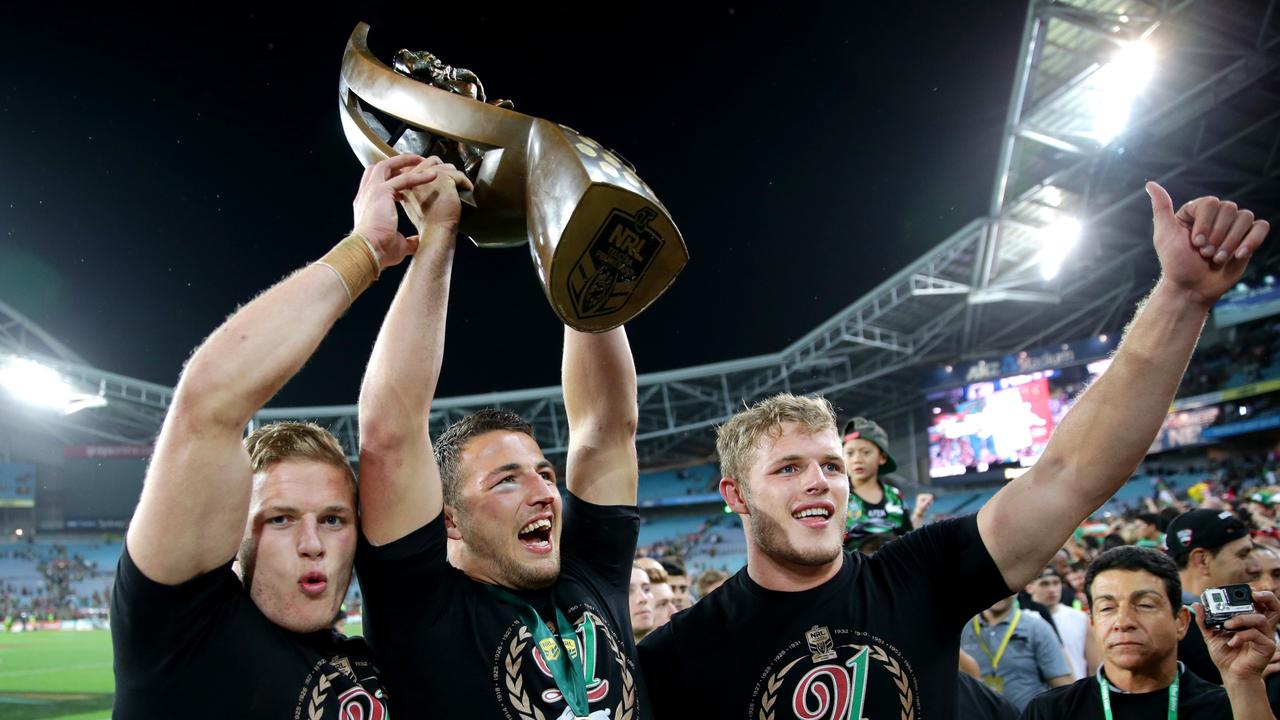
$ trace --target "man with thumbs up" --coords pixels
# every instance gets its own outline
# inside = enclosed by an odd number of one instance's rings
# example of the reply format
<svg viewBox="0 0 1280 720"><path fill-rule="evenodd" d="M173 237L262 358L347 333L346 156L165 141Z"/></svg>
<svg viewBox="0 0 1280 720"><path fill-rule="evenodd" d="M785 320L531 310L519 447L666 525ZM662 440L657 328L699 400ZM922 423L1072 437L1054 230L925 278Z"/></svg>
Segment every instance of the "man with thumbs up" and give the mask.
<svg viewBox="0 0 1280 720"><path fill-rule="evenodd" d="M1059 424L1041 459L1026 473L1006 485L977 514L934 523L889 544L870 559L840 551L849 484L834 416L826 400L780 394L730 418L718 431L722 496L742 519L747 537L747 566L717 591L645 638L638 647L655 717L774 718L833 716L942 718L955 716L957 658L962 625L976 614L1023 587L1037 575L1081 521L1117 492L1143 459L1168 410L1211 307L1239 279L1270 227L1233 203L1205 196L1176 209L1167 192L1155 182L1147 184L1154 215L1154 243L1163 274L1133 319L1110 366ZM954 597L956 586L966 589L954 602L938 603L938 597Z"/></svg>

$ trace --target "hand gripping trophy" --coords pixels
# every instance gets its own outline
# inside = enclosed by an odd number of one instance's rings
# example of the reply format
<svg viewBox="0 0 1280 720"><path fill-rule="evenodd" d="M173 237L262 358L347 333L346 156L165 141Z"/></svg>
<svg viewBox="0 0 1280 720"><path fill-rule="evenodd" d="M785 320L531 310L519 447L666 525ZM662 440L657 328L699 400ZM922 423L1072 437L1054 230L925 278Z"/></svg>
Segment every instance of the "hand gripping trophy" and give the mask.
<svg viewBox="0 0 1280 720"><path fill-rule="evenodd" d="M339 88L340 115L350 147L366 166L401 152L438 156L464 170L476 188L463 196L464 211L460 230L481 247L505 247L529 244L538 278L557 317L579 331L604 332L634 318L667 289L689 258L686 245L664 206L628 163L593 140L565 126L513 111L511 101L488 101L481 80L469 70L451 67L427 52L399 51L390 69L371 53L367 44L368 24L361 23L353 30L343 58Z"/></svg>

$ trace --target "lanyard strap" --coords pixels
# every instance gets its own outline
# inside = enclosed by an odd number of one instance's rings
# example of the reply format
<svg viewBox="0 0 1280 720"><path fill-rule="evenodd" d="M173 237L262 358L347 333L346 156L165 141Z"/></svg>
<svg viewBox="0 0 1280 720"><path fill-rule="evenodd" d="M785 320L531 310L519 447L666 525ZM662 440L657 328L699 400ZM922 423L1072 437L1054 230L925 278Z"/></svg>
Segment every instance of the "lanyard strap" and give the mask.
<svg viewBox="0 0 1280 720"><path fill-rule="evenodd" d="M1020 608L1015 608L1013 619L1005 635L996 652L993 656L982 635L978 617L974 616L974 629L976 638L982 650L992 662L992 671L993 675L997 671L999 663L1019 622L1022 612Z"/></svg>
<svg viewBox="0 0 1280 720"><path fill-rule="evenodd" d="M1099 685L1105 720L1113 720L1110 699L1110 690L1108 681L1104 679L1102 668L1099 667L1096 678ZM1168 720L1176 720L1180 678L1180 673L1175 675L1173 682L1169 688L1167 716Z"/></svg>
<svg viewBox="0 0 1280 720"><path fill-rule="evenodd" d="M583 663L576 639L576 631L552 598L557 634L550 632L535 608L523 599L503 589L490 585L484 585L485 589L500 600L511 606L533 636L536 648L544 660L560 693L576 717L586 717L590 714Z"/></svg>

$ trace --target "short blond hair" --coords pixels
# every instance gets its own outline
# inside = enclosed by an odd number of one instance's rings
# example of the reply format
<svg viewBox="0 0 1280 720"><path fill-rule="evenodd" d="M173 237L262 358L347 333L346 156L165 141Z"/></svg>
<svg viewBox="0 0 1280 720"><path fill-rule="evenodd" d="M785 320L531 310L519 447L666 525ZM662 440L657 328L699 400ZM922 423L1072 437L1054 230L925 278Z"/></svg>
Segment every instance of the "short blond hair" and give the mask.
<svg viewBox="0 0 1280 720"><path fill-rule="evenodd" d="M262 426L250 433L244 440L245 448L249 454L252 472L256 474L276 463L288 460L309 460L325 463L344 469L355 486L355 474L339 441L326 429L310 422L282 421Z"/></svg>
<svg viewBox="0 0 1280 720"><path fill-rule="evenodd" d="M669 584L669 577L663 568L644 567L637 564L635 566L641 568L647 575L651 584Z"/></svg>
<svg viewBox="0 0 1280 720"><path fill-rule="evenodd" d="M746 480L756 459L756 447L762 436L779 437L783 423L794 422L813 434L827 430L836 431L835 412L830 402L824 397L799 396L788 393L781 393L762 400L734 416L717 430L717 448L722 476L733 478L741 482Z"/></svg>
<svg viewBox="0 0 1280 720"><path fill-rule="evenodd" d="M708 568L697 575L693 582L693 588L695 596L700 599L706 596L711 590L712 586L718 583L722 583L728 579L729 575L724 571L714 568Z"/></svg>

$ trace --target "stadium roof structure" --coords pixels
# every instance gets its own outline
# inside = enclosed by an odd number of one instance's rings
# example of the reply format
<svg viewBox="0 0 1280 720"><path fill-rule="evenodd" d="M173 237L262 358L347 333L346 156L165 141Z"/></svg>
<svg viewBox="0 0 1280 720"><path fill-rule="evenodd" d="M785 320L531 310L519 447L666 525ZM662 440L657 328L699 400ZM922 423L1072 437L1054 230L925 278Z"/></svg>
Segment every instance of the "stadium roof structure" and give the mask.
<svg viewBox="0 0 1280 720"><path fill-rule="evenodd" d="M776 392L822 393L845 414L867 414L881 420L913 457L922 372L937 365L1012 353L1123 326L1134 303L1150 287L1158 268L1150 243L1150 207L1142 187L1146 179L1158 179L1178 199L1210 194L1232 199L1273 221L1280 212L1280 11L1275 0L1088 0L1030 1L987 212L937 243L934 248L794 343L772 354L640 376L638 450L643 468L707 459L715 452L712 428L746 404ZM37 356L83 390L107 398L107 406L50 421L52 429L119 442L146 442L155 436L172 389L93 369L7 306L0 304L0 352ZM549 457L566 451L567 429L560 388L548 387L435 400L432 423L437 429L483 406L513 408L529 419ZM254 422L307 418L330 426L348 448L357 448L355 406L265 408Z"/></svg>

